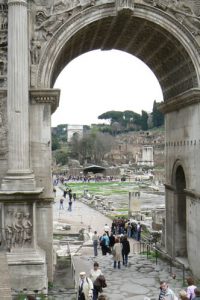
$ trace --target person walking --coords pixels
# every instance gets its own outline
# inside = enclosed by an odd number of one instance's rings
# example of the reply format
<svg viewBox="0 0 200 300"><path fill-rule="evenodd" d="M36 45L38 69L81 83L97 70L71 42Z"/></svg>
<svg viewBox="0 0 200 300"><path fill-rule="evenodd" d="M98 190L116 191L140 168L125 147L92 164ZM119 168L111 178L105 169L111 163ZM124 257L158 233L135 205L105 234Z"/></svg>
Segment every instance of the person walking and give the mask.
<svg viewBox="0 0 200 300"><path fill-rule="evenodd" d="M102 255L107 255L105 254L110 253L109 242L109 238L107 234L108 233L104 233L102 237L100 239L100 244L102 251Z"/></svg>
<svg viewBox="0 0 200 300"><path fill-rule="evenodd" d="M99 291L97 286L94 284L98 276L103 275L103 274L100 268L99 269L99 264L96 262L94 262L93 267L93 269L91 269L90 274L90 276L89 276L92 281L93 285L93 300L97 300L98 299L98 295Z"/></svg>
<svg viewBox="0 0 200 300"><path fill-rule="evenodd" d="M63 196L60 200L60 203L59 210L64 209L64 204L63 206L64 202Z"/></svg>
<svg viewBox="0 0 200 300"><path fill-rule="evenodd" d="M126 236L125 234L122 240L122 251L123 265L125 265L127 268L128 262L128 256L130 252L130 244L127 238L127 234Z"/></svg>
<svg viewBox="0 0 200 300"><path fill-rule="evenodd" d="M188 286L186 290L188 299L191 300L193 300L195 298L195 294L194 292L195 288L197 288L195 284L194 286L194 279L191 277L189 277L186 279Z"/></svg>
<svg viewBox="0 0 200 300"><path fill-rule="evenodd" d="M93 245L94 252L94 256L98 256L98 246L99 238L97 234L97 231L94 231L94 233L92 237Z"/></svg>
<svg viewBox="0 0 200 300"><path fill-rule="evenodd" d="M115 243L115 237L113 233L112 231L109 237L109 245L112 252L113 247Z"/></svg>
<svg viewBox="0 0 200 300"><path fill-rule="evenodd" d="M90 278L86 277L86 273L84 272L80 272L79 282L78 289L78 300L91 300L93 296L93 284Z"/></svg>
<svg viewBox="0 0 200 300"><path fill-rule="evenodd" d="M194 300L200 300L200 289L199 288L195 288L194 293L195 293L195 297Z"/></svg>
<svg viewBox="0 0 200 300"><path fill-rule="evenodd" d="M170 289L166 281L161 281L160 284L160 289L159 300L166 300L164 299L171 300L177 300L177 298L173 291Z"/></svg>
<svg viewBox="0 0 200 300"><path fill-rule="evenodd" d="M122 244L120 242L119 238L116 238L115 243L113 247L113 252L114 268L116 268L117 266L118 263L118 270L119 269L121 268L122 254Z"/></svg>
<svg viewBox="0 0 200 300"><path fill-rule="evenodd" d="M137 227L137 241L140 241L141 237L141 233L142 229L140 222L138 222Z"/></svg>

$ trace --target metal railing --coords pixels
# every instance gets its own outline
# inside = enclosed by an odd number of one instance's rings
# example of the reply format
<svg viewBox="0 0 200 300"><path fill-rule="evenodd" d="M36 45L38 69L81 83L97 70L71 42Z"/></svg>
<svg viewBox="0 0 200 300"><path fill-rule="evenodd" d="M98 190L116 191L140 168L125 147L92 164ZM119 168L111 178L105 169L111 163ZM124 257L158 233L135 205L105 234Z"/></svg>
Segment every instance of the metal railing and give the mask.
<svg viewBox="0 0 200 300"><path fill-rule="evenodd" d="M175 278L176 280L176 275L174 271L173 273L173 268L180 268L182 271L182 283L184 287L185 285L186 273L186 269L184 264L168 255L168 254L157 247L156 242L152 242L147 240L143 240L138 243L140 245L136 247L140 248L139 249L138 253L141 254L146 255L147 260L148 259L152 259L154 260L156 265L158 264L158 260L160 259L163 260L167 260L169 264L169 272L174 280Z"/></svg>

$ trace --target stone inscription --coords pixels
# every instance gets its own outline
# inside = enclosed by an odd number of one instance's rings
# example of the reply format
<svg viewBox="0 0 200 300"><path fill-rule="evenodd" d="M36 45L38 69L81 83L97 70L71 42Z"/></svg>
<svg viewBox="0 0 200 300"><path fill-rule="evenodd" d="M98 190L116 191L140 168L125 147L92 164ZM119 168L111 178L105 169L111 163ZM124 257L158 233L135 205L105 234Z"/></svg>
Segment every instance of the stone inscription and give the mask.
<svg viewBox="0 0 200 300"><path fill-rule="evenodd" d="M31 215L28 209L18 208L14 208L10 206L6 208L5 217L5 237L7 249L11 250L10 251L14 248L18 248L29 247L31 246L32 238L32 229L33 225L32 224Z"/></svg>

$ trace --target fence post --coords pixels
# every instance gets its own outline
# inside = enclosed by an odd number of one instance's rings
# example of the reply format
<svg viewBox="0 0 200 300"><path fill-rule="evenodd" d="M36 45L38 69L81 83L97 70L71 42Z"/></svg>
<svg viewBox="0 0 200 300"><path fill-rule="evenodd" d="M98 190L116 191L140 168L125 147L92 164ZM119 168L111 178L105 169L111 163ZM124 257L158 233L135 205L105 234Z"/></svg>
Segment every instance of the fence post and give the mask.
<svg viewBox="0 0 200 300"><path fill-rule="evenodd" d="M158 248L155 248L155 252L156 264L157 265L158 254L157 249Z"/></svg>
<svg viewBox="0 0 200 300"><path fill-rule="evenodd" d="M183 287L185 284L185 266L183 264Z"/></svg>

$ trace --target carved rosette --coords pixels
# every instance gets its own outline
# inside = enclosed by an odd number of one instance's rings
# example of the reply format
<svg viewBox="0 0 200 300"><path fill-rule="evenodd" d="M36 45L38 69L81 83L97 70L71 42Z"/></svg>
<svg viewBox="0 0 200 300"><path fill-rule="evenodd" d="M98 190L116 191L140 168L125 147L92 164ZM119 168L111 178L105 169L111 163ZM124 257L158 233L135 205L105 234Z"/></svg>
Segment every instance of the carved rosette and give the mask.
<svg viewBox="0 0 200 300"><path fill-rule="evenodd" d="M60 92L60 90L56 89L42 89L38 90L31 90L30 93L30 97L31 103L32 105L37 104L50 104L52 113L55 111L59 104Z"/></svg>

